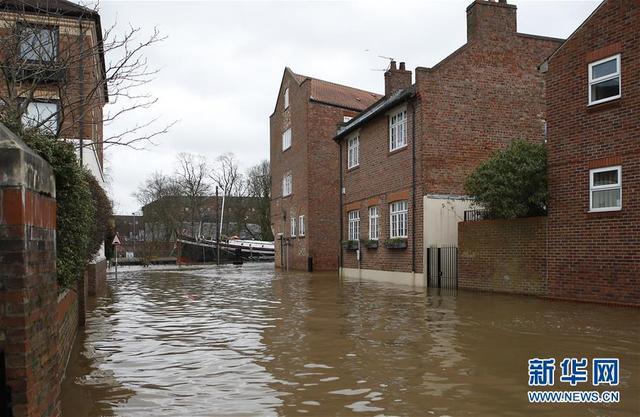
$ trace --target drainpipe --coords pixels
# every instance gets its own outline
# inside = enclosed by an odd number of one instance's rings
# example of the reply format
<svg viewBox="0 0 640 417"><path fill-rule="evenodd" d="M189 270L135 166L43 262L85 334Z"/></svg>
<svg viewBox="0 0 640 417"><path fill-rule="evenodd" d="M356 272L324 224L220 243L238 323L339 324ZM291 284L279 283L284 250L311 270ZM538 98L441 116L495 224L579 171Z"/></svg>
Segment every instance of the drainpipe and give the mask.
<svg viewBox="0 0 640 417"><path fill-rule="evenodd" d="M343 227L343 219L342 215L343 203L343 184L342 161L342 140L338 141L339 149L339 214L340 224L339 247L340 248L339 255L339 266L340 276L341 276L343 264L343 250L342 245Z"/></svg>
<svg viewBox="0 0 640 417"><path fill-rule="evenodd" d="M415 225L416 214L416 147L415 133L416 127L416 114L415 103L409 103L409 100L406 102L411 105L412 111L412 180L412 273L415 273L416 265L415 256L416 252L415 243L416 241L415 236L416 224Z"/></svg>

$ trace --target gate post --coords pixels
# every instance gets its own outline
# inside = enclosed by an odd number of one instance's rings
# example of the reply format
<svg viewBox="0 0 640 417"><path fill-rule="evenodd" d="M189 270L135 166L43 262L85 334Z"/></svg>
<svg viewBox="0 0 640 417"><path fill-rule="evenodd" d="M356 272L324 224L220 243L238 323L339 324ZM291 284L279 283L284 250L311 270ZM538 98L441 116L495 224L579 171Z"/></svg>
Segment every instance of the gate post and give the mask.
<svg viewBox="0 0 640 417"><path fill-rule="evenodd" d="M437 250L437 264L438 284L438 288L440 288L442 287L441 282L442 277L441 260L441 247L438 247Z"/></svg>
<svg viewBox="0 0 640 417"><path fill-rule="evenodd" d="M55 321L58 292L55 269L55 233L56 215L55 182L52 168L22 141L0 123L0 330L0 351L4 352L4 367L6 371L6 384L11 391L12 406L8 414L17 417L52 417L60 415L59 399L61 370L58 347L58 331Z"/></svg>

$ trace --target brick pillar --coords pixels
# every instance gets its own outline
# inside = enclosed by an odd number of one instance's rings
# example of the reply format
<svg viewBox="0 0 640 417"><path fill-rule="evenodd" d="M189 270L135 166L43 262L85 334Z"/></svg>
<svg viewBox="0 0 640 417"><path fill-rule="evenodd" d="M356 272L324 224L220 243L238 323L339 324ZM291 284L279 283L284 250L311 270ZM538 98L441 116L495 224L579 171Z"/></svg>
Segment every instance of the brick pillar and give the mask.
<svg viewBox="0 0 640 417"><path fill-rule="evenodd" d="M14 417L47 417L60 415L59 397L60 391L60 363L57 342L58 338L55 317L58 290L55 271L55 223L56 217L55 184L52 168L0 123L0 351L4 351L7 383L11 391L12 409Z"/></svg>

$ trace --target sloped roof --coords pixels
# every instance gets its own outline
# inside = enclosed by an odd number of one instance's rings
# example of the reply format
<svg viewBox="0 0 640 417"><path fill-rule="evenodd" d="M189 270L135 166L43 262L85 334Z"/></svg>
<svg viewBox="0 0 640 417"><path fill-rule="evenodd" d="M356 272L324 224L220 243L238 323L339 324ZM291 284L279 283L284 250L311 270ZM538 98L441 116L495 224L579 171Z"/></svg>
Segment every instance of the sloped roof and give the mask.
<svg viewBox="0 0 640 417"><path fill-rule="evenodd" d="M98 15L96 11L66 0L3 0L0 7L4 8L8 8L16 10L23 10L26 12L43 12L57 14L64 16L85 17L97 17Z"/></svg>
<svg viewBox="0 0 640 417"><path fill-rule="evenodd" d="M291 73L298 83L310 82L310 100L326 104L338 106L357 111L362 111L380 99L382 95L359 89L295 73L289 69Z"/></svg>

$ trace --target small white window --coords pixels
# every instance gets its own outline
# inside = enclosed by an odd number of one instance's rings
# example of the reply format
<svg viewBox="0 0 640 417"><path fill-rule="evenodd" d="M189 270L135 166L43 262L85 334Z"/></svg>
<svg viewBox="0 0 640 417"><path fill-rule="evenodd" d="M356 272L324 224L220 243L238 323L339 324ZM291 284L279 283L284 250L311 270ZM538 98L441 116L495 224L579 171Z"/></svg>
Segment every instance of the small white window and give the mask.
<svg viewBox="0 0 640 417"><path fill-rule="evenodd" d="M289 106L289 88L286 88L284 94L284 109L286 110Z"/></svg>
<svg viewBox="0 0 640 417"><path fill-rule="evenodd" d="M292 216L290 220L291 230L291 237L295 237L296 235L296 217L294 216Z"/></svg>
<svg viewBox="0 0 640 417"><path fill-rule="evenodd" d="M602 60L589 64L588 68L589 72L589 104L596 104L616 99L621 97L621 78L620 55L606 58Z"/></svg>
<svg viewBox="0 0 640 417"><path fill-rule="evenodd" d="M369 240L379 240L379 210L377 206L372 206L374 207L369 207L368 211L369 223Z"/></svg>
<svg viewBox="0 0 640 417"><path fill-rule="evenodd" d="M348 234L349 240L359 240L360 218L358 209L348 212Z"/></svg>
<svg viewBox="0 0 640 417"><path fill-rule="evenodd" d="M30 128L40 126L40 129L48 133L53 134L57 133L58 127L59 105L55 102L45 102L31 101L22 116L22 123L25 127Z"/></svg>
<svg viewBox="0 0 640 417"><path fill-rule="evenodd" d="M389 148L391 152L392 151L399 149L407 145L407 137L406 133L407 125L406 114L406 110L403 110L391 115L389 119L389 134L390 144Z"/></svg>
<svg viewBox="0 0 640 417"><path fill-rule="evenodd" d="M354 168L359 165L359 137L355 136L348 140L348 169Z"/></svg>
<svg viewBox="0 0 640 417"><path fill-rule="evenodd" d="M354 118L350 116L343 116L343 123L347 123Z"/></svg>
<svg viewBox="0 0 640 417"><path fill-rule="evenodd" d="M407 237L408 233L407 232L407 216L408 206L407 201L397 201L390 204L390 237L392 238Z"/></svg>
<svg viewBox="0 0 640 417"><path fill-rule="evenodd" d="M282 192L283 198L292 194L292 173L288 173L283 176L282 183Z"/></svg>
<svg viewBox="0 0 640 417"><path fill-rule="evenodd" d="M283 132L282 137L282 151L286 150L291 147L292 139L291 128L289 128Z"/></svg>
<svg viewBox="0 0 640 417"><path fill-rule="evenodd" d="M621 210L622 206L622 193L621 166L609 167L590 170L590 211L610 211Z"/></svg>
<svg viewBox="0 0 640 417"><path fill-rule="evenodd" d="M305 236L306 229L305 228L305 217L304 215L300 215L299 218L299 236Z"/></svg>

